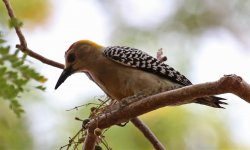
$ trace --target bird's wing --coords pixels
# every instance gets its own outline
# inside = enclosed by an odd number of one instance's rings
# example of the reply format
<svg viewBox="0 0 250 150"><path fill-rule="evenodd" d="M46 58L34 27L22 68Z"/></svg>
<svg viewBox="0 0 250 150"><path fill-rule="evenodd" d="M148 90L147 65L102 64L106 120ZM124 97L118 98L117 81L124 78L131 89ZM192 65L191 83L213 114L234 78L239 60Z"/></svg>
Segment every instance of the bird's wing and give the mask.
<svg viewBox="0 0 250 150"><path fill-rule="evenodd" d="M181 74L173 68L168 65L161 62L155 58L146 53L142 51L137 49L124 46L109 46L111 47L106 47L104 51L104 55L110 59L123 65L129 66L130 67L137 68L144 71L152 73L170 80L177 83L185 86L193 84L185 77L185 76Z"/></svg>

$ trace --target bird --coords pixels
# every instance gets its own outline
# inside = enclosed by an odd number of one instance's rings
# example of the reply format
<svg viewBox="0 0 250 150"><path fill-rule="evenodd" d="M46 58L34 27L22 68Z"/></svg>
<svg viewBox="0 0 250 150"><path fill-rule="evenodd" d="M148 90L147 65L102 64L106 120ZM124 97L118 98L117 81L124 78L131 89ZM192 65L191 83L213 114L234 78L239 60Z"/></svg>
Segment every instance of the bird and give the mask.
<svg viewBox="0 0 250 150"><path fill-rule="evenodd" d="M114 100L119 101L124 98L132 96L144 91L148 92L157 90L158 89L173 89L182 87L192 85L191 81L175 69L163 62L141 50L125 46L108 46L106 47L89 40L79 40L72 44L65 53L65 67L56 84L55 89L56 89L71 75L78 72L83 72L102 89L107 96ZM205 96L197 99L192 102L216 108L225 108L220 105L228 103L222 101L227 99L215 96Z"/></svg>

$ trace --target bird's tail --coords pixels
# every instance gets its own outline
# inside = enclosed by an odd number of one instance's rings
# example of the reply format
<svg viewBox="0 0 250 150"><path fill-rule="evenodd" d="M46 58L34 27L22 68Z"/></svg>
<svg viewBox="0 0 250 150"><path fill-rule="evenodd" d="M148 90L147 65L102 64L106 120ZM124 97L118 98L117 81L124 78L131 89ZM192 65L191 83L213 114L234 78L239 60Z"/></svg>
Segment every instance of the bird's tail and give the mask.
<svg viewBox="0 0 250 150"><path fill-rule="evenodd" d="M222 101L223 100L227 100L225 99L220 97L214 96L205 96L207 97L198 98L196 102L194 103L196 103L209 106L211 107L220 108L225 108L220 105L227 105L227 103Z"/></svg>

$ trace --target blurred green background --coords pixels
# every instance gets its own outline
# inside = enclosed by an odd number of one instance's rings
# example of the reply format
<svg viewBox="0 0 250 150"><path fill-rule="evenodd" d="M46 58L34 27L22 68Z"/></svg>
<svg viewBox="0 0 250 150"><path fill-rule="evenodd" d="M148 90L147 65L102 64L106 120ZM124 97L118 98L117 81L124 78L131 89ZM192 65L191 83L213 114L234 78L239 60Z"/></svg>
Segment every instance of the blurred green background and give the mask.
<svg viewBox="0 0 250 150"><path fill-rule="evenodd" d="M130 0L123 1L113 0L74 0L70 1L64 0L25 0L11 0L16 16L25 24L22 28L30 48L39 53L58 62L64 62L64 52L71 43L82 38L92 40L105 45L125 45L142 49L154 56L159 48L163 48L165 54L168 58L167 63L186 75L192 82L197 83L216 80L225 74L235 73L242 76L246 81L250 83L250 72L249 68L250 60L250 0L223 0L219 1L213 0L173 0L169 1L157 0L134 1ZM86 118L90 108L83 107L77 111L64 111L93 100L97 96L103 95L100 89L85 76L81 74L73 75L57 92L53 89L61 70L41 63L28 57L26 63L49 80L43 85L48 88L43 92L35 90L35 83L31 81L26 85L30 88L17 96L25 112L19 119L9 108L9 101L0 97L0 150L48 150L57 149L68 143L68 137L73 136L81 126L81 122L75 121L73 117ZM167 107L146 114L141 117L166 147L172 150L245 150L250 149L250 105L236 97L229 94L221 95L229 100L225 110L210 108L196 104L174 107ZM110 147L115 150L122 150L126 149L135 150L143 149L148 150L153 149L151 145L135 127L129 123L124 127L114 126L106 132L105 137ZM2 1L0 7L0 33L7 41L6 45L10 45L13 52L18 41L14 31L8 28L8 16Z"/></svg>

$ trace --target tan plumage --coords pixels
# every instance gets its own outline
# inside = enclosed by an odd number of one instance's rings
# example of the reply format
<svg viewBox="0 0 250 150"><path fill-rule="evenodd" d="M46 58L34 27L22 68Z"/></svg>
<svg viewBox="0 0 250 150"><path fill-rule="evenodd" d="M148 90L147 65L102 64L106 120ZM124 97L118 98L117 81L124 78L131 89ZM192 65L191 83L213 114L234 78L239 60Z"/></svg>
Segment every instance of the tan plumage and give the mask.
<svg viewBox="0 0 250 150"><path fill-rule="evenodd" d="M158 89L167 89L180 87L192 84L186 77L182 75L171 67L161 62L149 55L137 49L121 46L104 47L97 44L93 42L87 40L83 40L74 43L70 47L65 54L65 68L62 74L59 79L55 88L58 88L64 81L67 77L76 72L85 72L105 93L113 99L119 100L126 97L131 96L140 92L147 91L154 91ZM212 96L214 97L204 97L199 99L195 102L209 106L221 108L220 104L227 104L222 102L223 98Z"/></svg>

